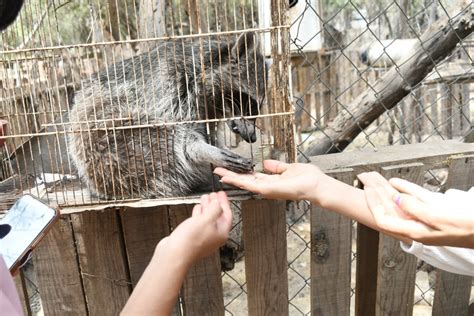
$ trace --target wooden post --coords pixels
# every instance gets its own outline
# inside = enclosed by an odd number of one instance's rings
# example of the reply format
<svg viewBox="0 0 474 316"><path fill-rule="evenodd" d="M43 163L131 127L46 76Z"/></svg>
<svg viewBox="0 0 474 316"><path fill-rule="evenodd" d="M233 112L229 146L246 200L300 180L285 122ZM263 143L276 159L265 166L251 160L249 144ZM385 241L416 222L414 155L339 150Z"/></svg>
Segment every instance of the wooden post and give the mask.
<svg viewBox="0 0 474 316"><path fill-rule="evenodd" d="M43 308L46 315L52 315L65 314L73 312L79 315L83 315L87 314L87 309L85 300L83 287L77 255L70 218L70 216L63 215L55 224L38 246L34 252L34 268L37 275L38 285L41 296Z"/></svg>
<svg viewBox="0 0 474 316"><path fill-rule="evenodd" d="M189 270L183 285L181 298L183 302L184 315L224 315L224 307L220 260L218 250L214 254L195 263ZM169 207L169 216L171 225L175 227L192 215L192 205L177 205Z"/></svg>
<svg viewBox="0 0 474 316"><path fill-rule="evenodd" d="M356 287L355 310L355 316L368 316L375 315L375 307L377 283L378 254L379 234L378 232L359 223L357 225L357 251L356 274Z"/></svg>
<svg viewBox="0 0 474 316"><path fill-rule="evenodd" d="M21 303L24 315L31 315L32 313L29 305L28 294L27 296L26 286L23 274L21 270L20 269L20 273L16 276L14 277L14 281L16 289L20 299L20 303Z"/></svg>
<svg viewBox="0 0 474 316"><path fill-rule="evenodd" d="M145 269L148 265L153 255L159 241L170 234L169 220L168 215L168 207L164 206L154 208L134 209L121 210L121 219L129 269L131 278L132 286L135 287ZM179 298L171 315L181 315Z"/></svg>
<svg viewBox="0 0 474 316"><path fill-rule="evenodd" d="M378 259L377 280L376 315L385 315L389 314L406 315L412 315L414 302L414 293L416 274L416 257L410 254L405 253L400 247L400 242L392 237L388 236L384 234L380 234L379 245L379 255ZM422 184L424 168L422 163L413 163L396 166L382 167L381 174L386 178L399 177L418 184Z"/></svg>
<svg viewBox="0 0 474 316"><path fill-rule="evenodd" d="M155 37L163 36L166 32L165 17L166 5L166 1L158 0L140 0L139 13L140 14L139 21L139 28L140 38Z"/></svg>
<svg viewBox="0 0 474 316"><path fill-rule="evenodd" d="M443 127L444 134L447 139L452 139L453 137L452 129L453 111L453 91L449 84L442 84L442 95L444 95L441 112L441 123Z"/></svg>
<svg viewBox="0 0 474 316"><path fill-rule="evenodd" d="M437 274L434 302L432 316L451 315L467 315L472 281L473 277L459 275L440 270ZM467 190L474 186L474 155L457 158L452 158L449 168L447 183L447 188Z"/></svg>
<svg viewBox="0 0 474 316"><path fill-rule="evenodd" d="M140 209L131 209L121 210L120 212L125 244L127 251L127 256L132 284L134 288L152 257L157 244L163 238L169 235L170 231L168 219L168 209L165 205L161 207Z"/></svg>
<svg viewBox="0 0 474 316"><path fill-rule="evenodd" d="M470 105L471 101L470 94L470 83L462 83L462 90L461 92L462 98L460 114L461 118L461 135L463 136L467 135L467 134L472 127L471 126L471 116Z"/></svg>
<svg viewBox="0 0 474 316"><path fill-rule="evenodd" d="M255 200L242 202L242 210L245 253L245 265L248 295L248 310L250 316L261 315L289 315L288 298L287 252L286 233L286 219L285 212L287 204L283 201Z"/></svg>
<svg viewBox="0 0 474 316"><path fill-rule="evenodd" d="M351 278L351 224L351 220L336 213L323 209L316 205L312 205L311 210L311 307L312 315L350 315ZM353 173L352 169L345 169L329 175L345 183L352 185L353 181Z"/></svg>
<svg viewBox="0 0 474 316"><path fill-rule="evenodd" d="M459 84L452 84L452 89L451 87L452 95L452 116L451 120L452 124L452 131L453 137L463 136L462 135L462 123L461 119L462 111L462 100L461 85Z"/></svg>
<svg viewBox="0 0 474 316"><path fill-rule="evenodd" d="M78 256L83 283L88 313L92 315L118 315L127 301L131 290L130 276L127 268L118 211L111 210L107 210L102 212L94 211L85 212L71 215Z"/></svg>
<svg viewBox="0 0 474 316"><path fill-rule="evenodd" d="M289 89L289 58L290 54L289 49L289 28L276 28L271 31L271 55L273 63L270 69L270 75L272 84L270 96L269 100L271 105L273 105L274 113L283 113L293 111L293 106L289 99L290 92ZM294 119L294 115L287 115L283 116L277 116L272 119L273 124L274 144L276 149L281 151L286 154L286 161L291 162L296 161L296 149L294 141L295 130ZM271 25L275 27L287 26L288 20L287 12L288 8L288 1L275 0L271 0Z"/></svg>

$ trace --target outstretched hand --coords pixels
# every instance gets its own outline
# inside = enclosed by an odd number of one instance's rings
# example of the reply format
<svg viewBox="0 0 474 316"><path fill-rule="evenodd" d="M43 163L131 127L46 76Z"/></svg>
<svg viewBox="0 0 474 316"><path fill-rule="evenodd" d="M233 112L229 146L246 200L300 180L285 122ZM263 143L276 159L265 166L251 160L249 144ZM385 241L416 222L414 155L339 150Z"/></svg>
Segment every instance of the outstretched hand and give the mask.
<svg viewBox="0 0 474 316"><path fill-rule="evenodd" d="M315 191L318 183L318 177L325 174L320 169L313 165L296 163L290 164L274 160L265 160L263 165L265 170L271 174L258 173L246 174L239 174L223 168L215 168L214 173L222 177L221 181L228 184L259 194L266 198L284 200L300 200L305 199Z"/></svg>
<svg viewBox="0 0 474 316"><path fill-rule="evenodd" d="M225 192L220 192L203 195L199 204L195 205L192 212L192 216L178 225L171 235L165 238L159 243L158 247L168 247L167 249L181 250L183 258L188 258L187 263L191 264L197 260L210 255L226 242L231 228L232 220L232 213L228 199Z"/></svg>
<svg viewBox="0 0 474 316"><path fill-rule="evenodd" d="M362 173L358 177L364 185L364 189L367 203L374 217L376 223L381 230L396 237L414 240L431 245L443 245L465 247L474 247L474 213L471 206L460 203L457 205L448 200L447 196L429 191L415 184L405 180L395 178L388 181L377 172Z"/></svg>

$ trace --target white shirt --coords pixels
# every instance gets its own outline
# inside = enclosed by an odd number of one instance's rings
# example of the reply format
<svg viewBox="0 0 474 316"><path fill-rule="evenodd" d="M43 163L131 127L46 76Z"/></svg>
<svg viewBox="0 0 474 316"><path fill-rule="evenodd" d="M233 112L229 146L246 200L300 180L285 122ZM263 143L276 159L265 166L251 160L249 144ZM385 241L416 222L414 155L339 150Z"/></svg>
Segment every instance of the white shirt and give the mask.
<svg viewBox="0 0 474 316"><path fill-rule="evenodd" d="M402 242L400 244L402 249L406 252L414 255L420 259L433 266L452 273L471 276L474 276L474 249L456 247L440 246L428 246L415 241L414 240L410 246ZM444 195L439 193L433 193L435 198L443 199L443 203L448 203L452 207L473 208L468 210L473 212L473 218L474 216L474 187L468 191L464 191L453 189L448 190Z"/></svg>

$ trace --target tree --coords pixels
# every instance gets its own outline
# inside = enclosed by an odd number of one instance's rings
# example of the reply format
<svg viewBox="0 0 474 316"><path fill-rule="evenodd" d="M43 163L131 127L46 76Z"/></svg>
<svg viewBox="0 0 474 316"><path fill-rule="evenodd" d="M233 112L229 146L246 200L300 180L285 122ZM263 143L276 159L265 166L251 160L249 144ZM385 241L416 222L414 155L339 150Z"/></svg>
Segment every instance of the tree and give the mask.
<svg viewBox="0 0 474 316"><path fill-rule="evenodd" d="M349 145L356 136L387 110L392 108L407 95L411 92L412 88L422 81L432 70L436 64L445 58L456 48L457 44L473 32L474 28L473 18L474 13L469 6L465 11L450 19L446 18L435 23L420 36L420 42L414 47L413 52L398 67L394 67L372 85L363 93L340 112L332 122L325 128L321 134L311 141L299 160L303 161L306 157L342 151Z"/></svg>

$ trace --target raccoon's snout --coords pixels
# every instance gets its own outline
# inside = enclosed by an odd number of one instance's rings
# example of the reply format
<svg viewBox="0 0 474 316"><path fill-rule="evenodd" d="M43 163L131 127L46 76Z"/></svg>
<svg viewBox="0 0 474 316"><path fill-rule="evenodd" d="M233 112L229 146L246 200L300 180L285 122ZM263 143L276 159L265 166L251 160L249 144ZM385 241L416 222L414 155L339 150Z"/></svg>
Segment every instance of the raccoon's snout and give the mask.
<svg viewBox="0 0 474 316"><path fill-rule="evenodd" d="M246 142L250 143L254 143L257 140L255 126L254 122L247 120L239 119L235 119L237 120L232 120L227 122L228 125L233 132L240 135Z"/></svg>

